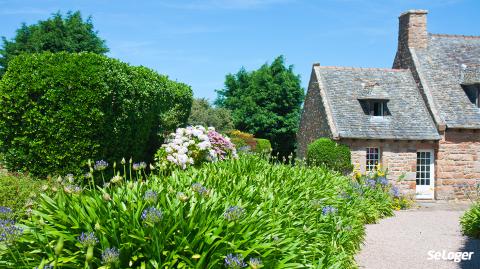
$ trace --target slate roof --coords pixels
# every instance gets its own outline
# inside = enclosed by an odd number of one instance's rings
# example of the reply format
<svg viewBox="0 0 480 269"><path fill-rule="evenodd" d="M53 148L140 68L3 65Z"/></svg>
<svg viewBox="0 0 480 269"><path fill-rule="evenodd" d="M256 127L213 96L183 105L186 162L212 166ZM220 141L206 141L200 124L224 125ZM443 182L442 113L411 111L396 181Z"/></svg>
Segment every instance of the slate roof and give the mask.
<svg viewBox="0 0 480 269"><path fill-rule="evenodd" d="M315 65L314 70L321 90L324 91L328 109L327 113L331 115L334 126L340 138L381 139L416 140L438 140L440 137L423 101L410 71L403 69L346 68L338 67L326 67ZM381 117L376 117L365 114L358 99L370 99L388 99L387 106L392 115Z"/></svg>
<svg viewBox="0 0 480 269"><path fill-rule="evenodd" d="M480 83L480 36L445 35L429 34L428 45L426 49L415 49L411 51L417 58L415 63L417 70L426 79L421 83L426 83L433 99L433 103L441 118L449 128L469 128L476 129L480 128L480 109L470 102L461 85L463 83L469 84L474 83Z"/></svg>

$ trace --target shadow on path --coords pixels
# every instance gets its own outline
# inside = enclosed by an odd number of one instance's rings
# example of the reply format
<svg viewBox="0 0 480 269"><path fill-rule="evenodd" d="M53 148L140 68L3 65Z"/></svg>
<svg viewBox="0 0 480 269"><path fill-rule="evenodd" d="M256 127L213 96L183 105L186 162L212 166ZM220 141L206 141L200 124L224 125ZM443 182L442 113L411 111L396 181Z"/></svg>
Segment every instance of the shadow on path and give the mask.
<svg viewBox="0 0 480 269"><path fill-rule="evenodd" d="M465 242L463 247L459 251L466 252L474 252L474 253L471 260L462 261L459 263L459 267L463 269L479 269L480 267L480 240L471 238L472 237L468 237Z"/></svg>

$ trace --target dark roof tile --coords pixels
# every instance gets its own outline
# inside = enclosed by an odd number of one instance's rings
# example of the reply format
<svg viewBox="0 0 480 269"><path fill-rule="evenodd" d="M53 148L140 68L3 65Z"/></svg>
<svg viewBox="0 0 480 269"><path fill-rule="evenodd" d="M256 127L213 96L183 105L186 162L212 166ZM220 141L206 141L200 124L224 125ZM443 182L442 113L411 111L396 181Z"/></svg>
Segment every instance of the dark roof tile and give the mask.
<svg viewBox="0 0 480 269"><path fill-rule="evenodd" d="M415 82L409 70L373 68L349 68L314 66L320 87L326 93L327 101L330 105L332 117L340 138L383 139L416 140L438 140L440 137L416 86ZM388 99L387 107L392 115L383 117L373 117L365 114L358 100L368 98Z"/></svg>
<svg viewBox="0 0 480 269"><path fill-rule="evenodd" d="M413 52L418 57L419 65L415 67L425 78L427 84L440 115L449 128L480 128L480 109L470 102L467 96L460 85L463 83L480 83L480 36L449 35L429 34L429 46L425 49L418 49Z"/></svg>

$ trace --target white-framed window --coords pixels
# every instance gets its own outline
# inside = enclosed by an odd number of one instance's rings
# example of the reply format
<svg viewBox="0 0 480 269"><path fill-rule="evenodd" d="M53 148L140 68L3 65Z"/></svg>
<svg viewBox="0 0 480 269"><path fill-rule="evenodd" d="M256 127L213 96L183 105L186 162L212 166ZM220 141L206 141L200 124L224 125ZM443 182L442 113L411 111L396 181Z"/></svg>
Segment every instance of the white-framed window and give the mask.
<svg viewBox="0 0 480 269"><path fill-rule="evenodd" d="M430 185L431 175L432 171L431 170L433 159L432 153L428 151L418 151L417 154L416 176L416 184L419 185Z"/></svg>
<svg viewBox="0 0 480 269"><path fill-rule="evenodd" d="M380 163L380 149L376 147L368 147L370 148L366 148L366 171L374 171L379 163Z"/></svg>
<svg viewBox="0 0 480 269"><path fill-rule="evenodd" d="M370 105L370 109L369 114L372 116L383 116L385 115L384 106L384 102L380 101L372 101Z"/></svg>

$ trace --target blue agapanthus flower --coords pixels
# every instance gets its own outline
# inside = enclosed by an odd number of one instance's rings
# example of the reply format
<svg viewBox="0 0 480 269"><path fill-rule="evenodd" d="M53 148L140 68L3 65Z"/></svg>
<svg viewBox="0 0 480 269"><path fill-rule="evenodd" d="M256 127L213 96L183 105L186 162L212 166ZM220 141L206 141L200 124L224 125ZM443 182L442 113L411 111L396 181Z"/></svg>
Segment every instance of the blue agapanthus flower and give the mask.
<svg viewBox="0 0 480 269"><path fill-rule="evenodd" d="M396 198L400 197L400 193L399 189L395 186L394 185L390 191L391 195L395 198Z"/></svg>
<svg viewBox="0 0 480 269"><path fill-rule="evenodd" d="M163 213L161 210L154 207L149 207L142 212L142 216L141 217L144 222L150 224L155 224L160 222L163 218Z"/></svg>
<svg viewBox="0 0 480 269"><path fill-rule="evenodd" d="M78 238L79 242L81 243L83 247L89 247L94 246L100 242L93 232L86 233L82 232L80 236Z"/></svg>
<svg viewBox="0 0 480 269"><path fill-rule="evenodd" d="M5 215L3 216L7 215L7 216L11 214L12 214L12 209L8 208L9 207L0 206L0 216Z"/></svg>
<svg viewBox="0 0 480 269"><path fill-rule="evenodd" d="M326 216L324 215L334 214L338 211L337 210L335 207L331 206L326 206L322 208L322 215L323 215Z"/></svg>
<svg viewBox="0 0 480 269"><path fill-rule="evenodd" d="M208 193L208 189L201 184L199 183L195 183L193 184L192 185L192 189L200 195L207 195Z"/></svg>
<svg viewBox="0 0 480 269"><path fill-rule="evenodd" d="M379 184L383 186L386 186L388 183L388 179L385 177L380 177L377 179Z"/></svg>
<svg viewBox="0 0 480 269"><path fill-rule="evenodd" d="M118 249L114 248L106 248L102 253L102 263L105 265L112 265L118 263L120 260L120 254Z"/></svg>
<svg viewBox="0 0 480 269"><path fill-rule="evenodd" d="M225 259L225 267L228 268L233 269L237 269L244 268L248 266L244 261L244 259L242 255L240 254L228 254Z"/></svg>
<svg viewBox="0 0 480 269"><path fill-rule="evenodd" d="M254 257L250 258L248 263L252 269L258 269L262 267L262 260L259 258Z"/></svg>
<svg viewBox="0 0 480 269"><path fill-rule="evenodd" d="M98 171L102 171L106 169L107 168L109 164L105 161L103 160L99 160L101 161L96 161L95 166L94 164L94 169Z"/></svg>
<svg viewBox="0 0 480 269"><path fill-rule="evenodd" d="M146 169L147 165L145 162L140 162L138 163L134 163L133 166L133 170L138 171L136 170L141 170Z"/></svg>
<svg viewBox="0 0 480 269"><path fill-rule="evenodd" d="M245 210L242 208L238 206L231 206L225 211L223 215L226 220L231 221L237 221L241 219L245 213Z"/></svg>
<svg viewBox="0 0 480 269"><path fill-rule="evenodd" d="M154 204L157 202L158 198L158 194L157 192L152 190L149 190L145 192L144 197L145 201L149 203Z"/></svg>
<svg viewBox="0 0 480 269"><path fill-rule="evenodd" d="M366 187L367 186L371 188L374 188L376 185L376 181L373 179L367 179L366 183Z"/></svg>
<svg viewBox="0 0 480 269"><path fill-rule="evenodd" d="M54 269L54 266L52 265L45 265L44 264L43 269ZM35 269L38 269L38 267L35 267Z"/></svg>
<svg viewBox="0 0 480 269"><path fill-rule="evenodd" d="M10 243L14 241L23 234L23 229L18 227L15 225L15 221L11 219L0 219L0 242Z"/></svg>

